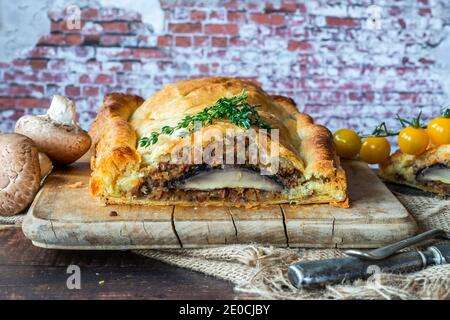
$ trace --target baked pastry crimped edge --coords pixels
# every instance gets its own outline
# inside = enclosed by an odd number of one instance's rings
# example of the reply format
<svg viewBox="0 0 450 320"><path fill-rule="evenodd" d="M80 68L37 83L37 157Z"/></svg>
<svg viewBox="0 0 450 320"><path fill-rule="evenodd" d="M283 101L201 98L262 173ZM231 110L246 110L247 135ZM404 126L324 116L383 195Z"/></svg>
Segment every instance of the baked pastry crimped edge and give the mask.
<svg viewBox="0 0 450 320"><path fill-rule="evenodd" d="M393 183L402 184L430 192L436 193L442 195L450 195L441 189L434 186L431 184L423 184L416 180L417 173L425 168L438 164L446 164L450 169L450 145L443 145L436 147L432 147L422 154L418 156L410 155L404 153L398 150L393 154L390 157L387 162L380 165L379 175L385 180Z"/></svg>
<svg viewBox="0 0 450 320"><path fill-rule="evenodd" d="M280 96L267 96L260 88L249 82L237 79L221 78L206 78L201 79L181 81L167 86L145 102L155 106L175 96L191 93L195 90L200 91L206 88L212 84L216 84L227 88L240 88L245 85L247 89L252 90L276 110L271 110L285 128L285 132L294 133L300 142L295 151L280 147L280 155L293 160L296 166L301 167L305 176L318 176L327 181L327 187L336 191L336 198L319 196L280 201L269 204L282 203L329 203L337 206L348 207L348 200L346 196L346 177L335 151L332 136L328 129L320 125L315 124L310 116L298 111L292 99ZM130 118L139 106L143 103L143 99L136 96L113 93L107 95L89 132L92 137L95 153L91 161L91 167L93 171L90 182L90 191L93 196L107 203L162 205L174 204L179 205L237 205L233 203L228 203L219 201L203 203L154 201L149 199L134 199L120 195L114 187L118 179L125 176L130 180L139 178L132 174L138 171L143 156L136 150L137 140L136 132L130 123ZM256 206L262 204L257 202L248 202L246 206ZM298 152L300 157L293 157L294 152ZM292 138L284 137L289 140Z"/></svg>

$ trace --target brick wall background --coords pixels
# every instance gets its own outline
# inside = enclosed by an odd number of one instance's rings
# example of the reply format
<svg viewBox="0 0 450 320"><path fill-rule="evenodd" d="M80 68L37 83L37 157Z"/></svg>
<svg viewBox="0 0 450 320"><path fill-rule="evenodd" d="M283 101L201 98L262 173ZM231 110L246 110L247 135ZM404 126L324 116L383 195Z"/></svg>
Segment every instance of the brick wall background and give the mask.
<svg viewBox="0 0 450 320"><path fill-rule="evenodd" d="M77 102L82 126L87 129L105 93L113 91L130 92L147 97L166 84L180 79L217 75L253 79L269 92L293 97L301 110L310 114L319 122L334 130L345 126L367 132L382 119L394 124L393 116L397 113L413 116L421 108L426 116L436 115L442 105L449 105L450 43L449 37L450 13L450 0L372 1L365 0L331 1L317 0L313 1L161 0L158 6L126 10L120 6L92 1L81 1L81 30L69 30L66 23L67 13L64 6L71 2L60 1L59 8L46 5L47 20L41 22L50 24L49 33L40 35L35 45L16 57L6 59L0 47L0 131L12 131L16 119L24 114L43 112L48 106L53 93L67 95ZM372 3L382 8L381 30L371 30L366 27L367 9ZM161 31L142 19L147 10L163 10L163 26ZM27 24L17 16L17 37L27 37ZM38 10L44 10L33 1L27 4Z"/></svg>

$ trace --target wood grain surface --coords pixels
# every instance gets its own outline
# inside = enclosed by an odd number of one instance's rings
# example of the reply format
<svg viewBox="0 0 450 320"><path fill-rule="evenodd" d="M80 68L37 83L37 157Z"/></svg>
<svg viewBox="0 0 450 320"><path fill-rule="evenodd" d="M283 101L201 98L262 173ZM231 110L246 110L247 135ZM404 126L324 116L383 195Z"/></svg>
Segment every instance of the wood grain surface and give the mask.
<svg viewBox="0 0 450 320"><path fill-rule="evenodd" d="M87 189L90 171L87 163L78 163L68 168L59 170L50 175L33 203L23 224L23 229L27 237L36 245L48 248L79 249L116 249L202 247L251 242L281 246L304 247L376 247L402 239L415 233L417 229L416 224L407 211L367 165L357 161L347 161L343 165L347 173L351 206L348 210L327 205L292 205L270 206L254 209L219 207L141 206L119 205L103 206L89 196Z"/></svg>
<svg viewBox="0 0 450 320"><path fill-rule="evenodd" d="M233 292L233 283L216 279L203 274L169 265L156 260L136 255L128 251L102 251L48 250L33 246L30 240L26 239L19 227L11 226L0 227L0 300L11 299L138 299L250 299L258 297L254 295ZM68 276L67 269L69 265L76 265L80 267L81 275L81 289L68 289L66 283Z"/></svg>

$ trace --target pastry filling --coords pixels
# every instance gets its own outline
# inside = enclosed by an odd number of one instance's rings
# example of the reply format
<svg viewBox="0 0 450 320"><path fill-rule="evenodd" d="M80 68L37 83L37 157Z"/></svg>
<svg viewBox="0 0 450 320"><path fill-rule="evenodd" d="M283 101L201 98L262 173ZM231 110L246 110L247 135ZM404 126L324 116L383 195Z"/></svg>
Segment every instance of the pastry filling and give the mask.
<svg viewBox="0 0 450 320"><path fill-rule="evenodd" d="M257 172L238 168L231 168L225 167L225 168L217 169L202 173L184 180L180 185L180 188L187 190L209 190L227 188L252 188L261 190L277 192L282 190L283 188L282 184Z"/></svg>
<svg viewBox="0 0 450 320"><path fill-rule="evenodd" d="M445 194L450 194L450 169L447 165L443 164L435 164L420 170L416 175L416 179L419 184L426 186L431 187L438 192Z"/></svg>
<svg viewBox="0 0 450 320"><path fill-rule="evenodd" d="M298 170L291 168L280 169L276 175L262 175L260 170L257 166L243 165L228 166L224 165L210 166L205 164L190 166L165 164L166 172L162 176L160 171L154 173L149 175L139 190L138 197L150 198L154 200L167 201L214 201L241 202L272 200L281 198L282 194L286 189L297 185L302 176ZM169 177L165 174L171 173Z"/></svg>
<svg viewBox="0 0 450 320"><path fill-rule="evenodd" d="M417 173L416 178L418 181L427 182L439 182L447 184L450 184L450 168L448 167L444 164L436 164L425 168L421 170Z"/></svg>

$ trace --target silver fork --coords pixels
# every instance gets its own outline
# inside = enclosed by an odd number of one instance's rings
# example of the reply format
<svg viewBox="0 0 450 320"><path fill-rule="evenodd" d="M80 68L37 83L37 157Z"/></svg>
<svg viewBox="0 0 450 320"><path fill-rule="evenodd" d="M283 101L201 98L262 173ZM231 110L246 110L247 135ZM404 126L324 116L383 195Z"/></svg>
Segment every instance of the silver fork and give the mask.
<svg viewBox="0 0 450 320"><path fill-rule="evenodd" d="M417 235L400 241L390 245L369 251L351 250L344 251L347 256L355 257L360 259L369 260L381 260L393 255L400 250L422 242L427 240L439 238L444 239L450 240L450 232L447 232L441 229L433 229Z"/></svg>

